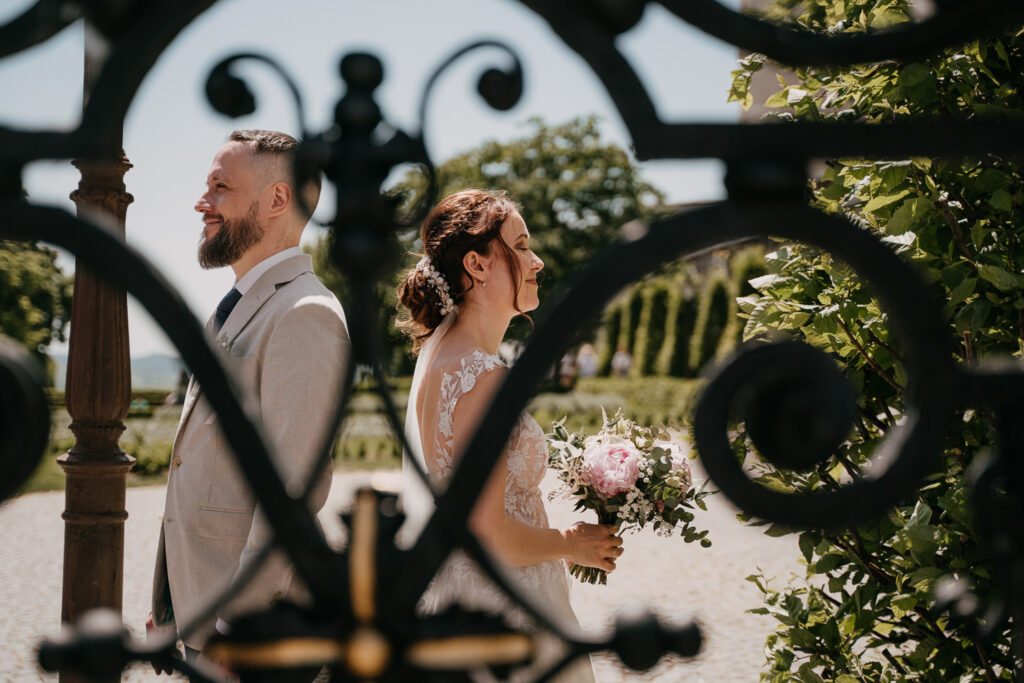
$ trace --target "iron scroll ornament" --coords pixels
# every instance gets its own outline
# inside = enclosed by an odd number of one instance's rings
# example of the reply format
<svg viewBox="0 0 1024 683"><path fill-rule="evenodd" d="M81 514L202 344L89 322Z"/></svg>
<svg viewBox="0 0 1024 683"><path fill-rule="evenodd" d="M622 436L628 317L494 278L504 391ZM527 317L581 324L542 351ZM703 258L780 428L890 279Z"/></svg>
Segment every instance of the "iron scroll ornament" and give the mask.
<svg viewBox="0 0 1024 683"><path fill-rule="evenodd" d="M113 47L94 87L79 128L69 133L1 130L4 236L58 243L135 295L169 334L206 389L237 452L247 452L246 472L278 535L319 602L339 615L366 609L352 604L353 565L328 550L314 533L301 501L288 496L274 473L264 439L199 328L169 284L157 272L94 225L15 199L22 165L32 160L111 155L119 146L124 115L143 77L172 38L213 2L60 2L41 0L22 17L0 29L0 43L12 52L42 41L81 14L88 18ZM880 255L884 248L846 224L828 223L825 236L810 228L829 220L795 205L745 205L737 200L655 224L645 239L610 250L553 301L539 321L534 339L500 391L470 447L475 456L464 461L417 546L403 554L382 537L371 555L384 559L379 582L393 586L401 565L414 567L408 587L379 596L375 612L405 615L450 549L462 544L498 577L465 526L466 517L518 414L541 376L571 342L572 332L617 291L667 259L735 238L766 232L835 248L835 256L857 263L851 244ZM642 83L614 45L614 37L637 22L647 2L523 0L587 61L604 83L626 123L640 158L718 157L731 162L730 174L738 200L775 178L791 182L807 158L848 154L884 156L978 153L997 148L1004 153L1024 152L1018 125L811 126L800 124L764 130L757 126L667 125L660 121ZM372 97L373 65L361 58L355 63L361 75L350 82L351 105L374 105L355 111L332 141L327 135L304 141L302 160L323 167L340 192L332 253L359 281L350 309L359 358L374 359L372 288L375 276L387 271L395 207L379 191L383 165L426 158L421 136L398 137L394 146L375 148L367 139L379 120ZM869 264L860 271L884 287L881 292L905 341L926 353L915 360L917 381L909 402L918 412L918 420L890 439L896 459L879 479L858 484L884 501L911 491L938 442L935 420L950 410L953 392L982 384L979 373L953 373L947 355L925 348L909 321L920 320L941 339L948 337L930 309L887 289L892 276L915 292L922 286L897 259L891 273L876 273ZM567 657L608 646L639 667L652 665L667 645L691 652L694 634L666 634L648 620L601 643L561 632L570 647ZM715 479L727 494L772 518L774 511L805 525L795 505L825 510L830 524L848 521L842 498L785 501L783 506L766 505L721 463ZM700 432L710 470L716 466L717 419L746 375L754 349L720 374ZM931 24L909 30L926 33L944 25L963 28L966 33L938 33L903 57L990 26L958 21L968 3L940 3ZM776 39L785 33L741 17L721 15L719 33L743 45L743 32L771 30ZM166 656L166 649L133 647L107 640L118 661ZM869 36L855 40L878 47L877 58L900 56L895 41ZM702 1L689 4L662 2L672 12L716 12L717 3ZM1017 20L1020 10L1016 3L989 1L990 15ZM816 60L799 35L789 47L793 62ZM299 614L299 632L311 632L325 623ZM397 623L386 634L407 645L412 637ZM332 635L338 643L354 633L355 619ZM771 56L783 56L770 37L761 47ZM395 517L380 513L380 531L393 528ZM75 643L49 651L55 656L74 655ZM779 351L782 361L807 350ZM534 615L545 624L543 612L533 607ZM823 391L842 394L826 382ZM511 78L497 89L514 86Z"/></svg>
<svg viewBox="0 0 1024 683"><path fill-rule="evenodd" d="M737 239L767 232L836 249L848 248L861 240L865 262L879 264L870 274L882 285L909 284L908 296L889 299L907 321L909 330L921 330L915 344L936 330L929 322L935 311L917 317L911 312L920 306L911 269L857 228L802 207L780 206L774 211L762 206L740 208L722 203L654 224L642 240L609 251L581 276L574 287L565 292L538 323L536 337L502 387L471 447L473 453L486 453L488 446L500 450L505 441L499 430L510 431L516 414L495 408L505 401L525 401L558 354L549 351L569 346L576 326L598 313L620 288L671 259L718 244L723 237ZM161 313L158 322L171 321L178 327L167 328L188 362L213 380L220 366L210 350L195 341L203 337L197 322L192 330L181 327L182 307L156 273L110 236L59 211L5 204L4 208L17 224L35 227L5 234L17 238L31 234L81 254L95 267L123 273L115 279L143 303ZM490 470L483 457L465 460L417 546L410 551L386 550L395 560L380 567L379 584L392 586L379 609L382 613L407 615L449 550L466 540L466 528L458 522L473 504L473 478L485 480ZM278 539L291 553L302 576L321 577L321 582L310 580L311 590L328 605L341 610L353 596L338 596L338 579L348 575L337 559L327 555L316 536L299 536L308 515L302 505L283 497L283 488L273 474L254 466L248 475L271 519L300 524ZM904 481L876 487L868 497L882 510L906 491L906 480L916 481L942 433L939 422L928 421L928 429L900 442L910 453L901 455L896 462L907 461L898 476ZM923 408L923 416L933 418L947 407L952 374L933 364L918 385L934 401ZM818 502L836 524L844 524L849 506L842 496ZM258 448L258 438L252 442L254 426L242 416L238 427L226 431L232 441ZM230 375L223 374L225 390L211 390L210 401L218 407L230 393ZM764 515L785 522L808 520L796 511ZM595 649L596 643L569 638L580 654ZM334 578L335 590L321 593L323 579ZM746 506L746 496L733 494L733 500ZM138 654L151 658L161 653L142 650ZM319 569L310 571L310 562L323 562ZM821 221L838 221L822 231ZM228 409L225 420L239 420ZM269 455L254 460L269 464Z"/></svg>
<svg viewBox="0 0 1024 683"><path fill-rule="evenodd" d="M316 550L315 533L309 534L311 521L301 502L289 498L274 475L265 443L259 436L256 421L247 417L227 374L204 342L198 322L190 317L184 305L158 272L107 232L57 210L33 207L19 200L9 200L3 207L13 226L7 236L15 238L33 237L65 247L98 272L108 273L113 284L135 295L167 332L206 389L208 399L222 417L233 448L249 455L245 470L280 539L323 608L328 605L331 613L344 614L349 606L358 618L354 594L340 594L336 587L346 568L326 555L321 542ZM568 663L574 656L609 646L617 648L624 660L640 668L652 666L666 647L692 656L700 643L693 627L674 631L662 628L648 618L623 628L606 643L580 637L566 639L575 647L553 671ZM65 644L52 643L43 650L42 660L49 665L85 666L94 656L97 645L112 656L101 658L104 666L137 658L158 659L167 664L167 646L154 648L126 647L122 633L109 632L105 640L87 632L81 640ZM471 537L461 539L499 583L504 583ZM554 628L542 609L519 597L538 620ZM403 608L390 612L411 618L416 598ZM360 317L354 317L355 336L372 325L359 325ZM470 622L473 632L479 631L480 623ZM29 225L37 227L19 232L17 227ZM357 303L356 310L370 309ZM94 627L97 623L91 620L85 627ZM455 541L447 541L450 550Z"/></svg>
<svg viewBox="0 0 1024 683"><path fill-rule="evenodd" d="M974 15L986 14L973 2L936 3L936 12L930 21L911 29L895 28L863 36L838 35L826 37L790 27L782 27L723 9L713 0L647 2L643 0L521 0L523 4L542 16L561 39L584 60L603 85L627 129L635 155L639 160L712 158L733 161L837 158L847 156L884 159L934 155L965 156L991 150L1007 155L1024 155L1024 137L1019 134L1019 125L1000 120L976 119L968 122L928 121L866 125L796 122L778 126L665 122L661 117L642 79L616 45L617 36L638 21L647 5L660 4L685 18L702 17L701 29L731 42L752 32L763 37L765 54L788 64L818 64L822 53L833 55L839 63L854 61L854 55L838 53L823 48L832 45L872 46L871 59L927 58L935 44L950 45L963 38L962 27L975 27L975 38L1024 23L1024 6L1011 0L987 0L988 18L981 22ZM894 32L927 35L929 40L916 44L920 50L908 53L904 42L886 39ZM749 47L741 41L736 47Z"/></svg>
<svg viewBox="0 0 1024 683"><path fill-rule="evenodd" d="M404 608L387 613L404 619L378 625L390 636L409 645L405 664L384 660L377 668L365 669L352 653L364 651L366 608L361 616L356 591L344 591L349 576L355 589L355 572L317 540L311 517L300 499L290 497L274 474L269 448L259 432L259 423L204 340L200 327L160 273L103 229L58 211L13 200L3 206L12 223L7 236L17 239L32 237L64 247L97 272L105 273L113 285L134 295L150 311L181 352L220 418L234 451L248 453L244 471L273 526L278 543L290 554L317 601L318 620L305 613L291 622L305 642L324 628L323 613L337 615L329 620L334 641L349 639L342 650L326 648L319 652L325 664L343 657L351 673L372 679L384 674L401 677L419 658L446 628L444 623L455 620L462 633L483 633L495 628L486 615L470 614L456 620L449 611L433 620L432 638L410 639L406 621L414 619L415 598ZM700 637L695 627L664 628L646 614L623 624L610 638L598 640L559 629L542 607L509 586L474 539L462 527L461 542L491 577L519 602L539 623L560 634L571 647L563 658L541 674L541 681L551 676L578 656L602 649L615 649L623 660L637 668L650 668L668 649L691 656L699 649ZM122 630L112 629L110 619L82 619L82 633L44 644L39 659L48 670L68 668L98 676L136 659L150 659L202 679L203 672L170 657L171 641L145 647L130 643ZM368 117L352 116L345 106L347 95L338 106L340 153L325 160L329 178L333 169L354 170L353 165L336 161L351 161L352 150L344 146L346 132L355 138L356 152L377 172L369 176L382 183L389 165L401 160L387 141L377 148L358 137L369 137L375 126L373 111ZM372 318L374 299L367 280L378 272L364 265L357 270L351 317L356 358L373 362L375 350L365 331L375 329ZM368 237L379 246L380 229L393 226L393 219L382 225L380 209L389 199L374 193L378 201L338 216L335 235L355 235L357 246ZM351 55L343 61L343 75L354 76L351 90L370 92L380 80L374 75L377 65L368 55ZM257 616L236 629L245 637L254 627L265 647L266 632ZM228 640L222 644L241 666L245 666L245 643L238 649ZM309 160L308 145L298 153L299 163ZM242 586L238 584L214 602L221 603ZM485 660L461 661L459 667L475 667ZM357 100L357 114L368 111L364 103ZM269 617L276 625L282 614L278 611ZM394 524L380 523L380 527L394 530ZM397 417L392 410L392 420L400 431ZM37 227L20 232L26 224ZM450 647L450 637L441 646ZM456 541L447 540L449 550ZM493 69L488 80L495 81Z"/></svg>

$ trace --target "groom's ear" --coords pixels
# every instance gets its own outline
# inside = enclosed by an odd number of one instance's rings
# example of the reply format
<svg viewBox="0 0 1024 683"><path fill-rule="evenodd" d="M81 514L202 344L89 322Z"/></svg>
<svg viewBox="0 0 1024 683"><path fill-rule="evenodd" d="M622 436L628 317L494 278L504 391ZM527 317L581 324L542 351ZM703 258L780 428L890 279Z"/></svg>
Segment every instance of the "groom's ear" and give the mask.
<svg viewBox="0 0 1024 683"><path fill-rule="evenodd" d="M462 260L463 268L475 284L487 280L487 274L490 264L488 259L475 251L468 251L464 256Z"/></svg>
<svg viewBox="0 0 1024 683"><path fill-rule="evenodd" d="M269 187L270 193L269 216L277 216L283 214L290 208L292 201L292 192L291 187L286 183L278 182Z"/></svg>

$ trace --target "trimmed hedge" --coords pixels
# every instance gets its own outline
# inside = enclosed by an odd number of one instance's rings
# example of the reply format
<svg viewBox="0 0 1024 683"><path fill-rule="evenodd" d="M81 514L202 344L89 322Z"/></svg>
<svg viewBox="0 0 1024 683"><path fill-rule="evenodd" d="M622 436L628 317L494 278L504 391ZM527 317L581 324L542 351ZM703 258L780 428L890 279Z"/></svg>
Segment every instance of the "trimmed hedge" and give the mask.
<svg viewBox="0 0 1024 683"><path fill-rule="evenodd" d="M598 375L607 376L611 374L611 360L615 351L615 345L619 337L622 319L621 305L613 305L605 314L604 318L603 337L603 342L601 346Z"/></svg>
<svg viewBox="0 0 1024 683"><path fill-rule="evenodd" d="M666 374L673 377L692 377L694 373L689 363L689 357L691 340L695 326L697 310L697 302L695 297L685 295L680 291L670 302L666 325L669 332L666 336L661 361L666 369Z"/></svg>
<svg viewBox="0 0 1024 683"><path fill-rule="evenodd" d="M379 436L358 436L345 439L337 444L335 451L335 462L342 467L353 468L370 468L401 467L401 447L394 438Z"/></svg>
<svg viewBox="0 0 1024 683"><path fill-rule="evenodd" d="M631 369L631 376L636 377L648 376L656 374L655 367L666 333L667 304L669 296L669 287L663 279L657 279L642 289L640 313L632 351L634 363Z"/></svg>
<svg viewBox="0 0 1024 683"><path fill-rule="evenodd" d="M701 293L690 348L689 365L693 372L700 372L703 367L715 358L731 314L735 317L735 300L730 290L728 281L722 273L712 276Z"/></svg>
<svg viewBox="0 0 1024 683"><path fill-rule="evenodd" d="M642 296L641 287L635 286L629 293L624 304L616 348L621 347L630 351L633 349L636 333L639 323L642 305Z"/></svg>
<svg viewBox="0 0 1024 683"><path fill-rule="evenodd" d="M696 389L701 385L701 381L675 378L580 378L573 392L562 394L542 394L537 396L527 408L546 432L554 421L566 418L566 428L572 431L586 429L592 432L600 427L602 407L610 416L621 406L626 416L642 424L656 424L681 428L690 423Z"/></svg>

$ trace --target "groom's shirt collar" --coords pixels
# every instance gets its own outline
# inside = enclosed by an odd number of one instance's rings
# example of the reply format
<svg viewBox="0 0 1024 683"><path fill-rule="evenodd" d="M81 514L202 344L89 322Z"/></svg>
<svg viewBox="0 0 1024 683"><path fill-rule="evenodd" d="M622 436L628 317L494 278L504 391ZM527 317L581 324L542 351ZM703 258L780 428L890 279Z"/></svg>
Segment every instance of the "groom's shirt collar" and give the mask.
<svg viewBox="0 0 1024 683"><path fill-rule="evenodd" d="M271 268L289 258L303 254L300 247L296 246L278 252L268 257L254 266L240 279L235 282L234 286L243 296L254 285L259 278Z"/></svg>

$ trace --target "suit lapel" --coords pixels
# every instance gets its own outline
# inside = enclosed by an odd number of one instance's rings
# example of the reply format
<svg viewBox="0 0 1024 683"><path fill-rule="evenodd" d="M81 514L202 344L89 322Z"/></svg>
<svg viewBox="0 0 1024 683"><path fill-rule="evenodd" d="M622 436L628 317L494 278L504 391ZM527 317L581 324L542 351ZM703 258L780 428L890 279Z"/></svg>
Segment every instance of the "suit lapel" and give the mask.
<svg viewBox="0 0 1024 683"><path fill-rule="evenodd" d="M183 404L181 422L183 424L190 414L194 407L200 393L200 388L193 375L190 379Z"/></svg>
<svg viewBox="0 0 1024 683"><path fill-rule="evenodd" d="M287 259L277 264L264 273L242 297L225 322L217 337L217 341L228 353L236 338L268 300L275 294L278 288L306 272L312 272L312 257L307 254L302 254Z"/></svg>
<svg viewBox="0 0 1024 683"><path fill-rule="evenodd" d="M201 388L196 380L194 374L190 377L183 404L182 411L182 415L179 422L179 428L175 438L175 445L184 425L196 404L201 393ZM204 329L209 338L212 338L214 333L215 313L208 318Z"/></svg>
<svg viewBox="0 0 1024 683"><path fill-rule="evenodd" d="M287 259L271 268L261 276L238 302L216 337L216 343L228 353L235 339L255 315L280 287L306 272L312 273L312 257L307 254L302 254ZM179 429L175 441L175 445L187 421L201 394L201 388L193 376L190 380L183 406ZM215 315L211 315L206 324L205 329L208 335L213 339Z"/></svg>

